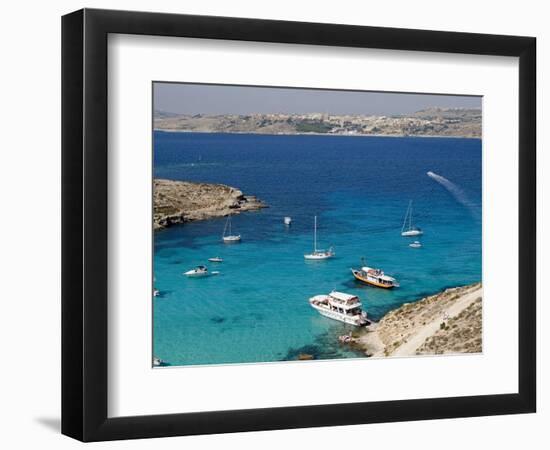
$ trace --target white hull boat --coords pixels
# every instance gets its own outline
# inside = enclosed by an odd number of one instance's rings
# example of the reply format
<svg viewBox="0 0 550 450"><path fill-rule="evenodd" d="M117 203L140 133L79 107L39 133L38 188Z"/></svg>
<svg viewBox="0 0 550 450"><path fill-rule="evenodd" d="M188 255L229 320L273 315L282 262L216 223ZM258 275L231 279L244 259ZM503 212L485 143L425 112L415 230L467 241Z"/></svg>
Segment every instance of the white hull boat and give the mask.
<svg viewBox="0 0 550 450"><path fill-rule="evenodd" d="M198 278L199 277L205 277L211 275L218 275L219 273L220 272L216 271L209 272L206 266L199 266L195 268L183 273L185 276Z"/></svg>
<svg viewBox="0 0 550 450"><path fill-rule="evenodd" d="M407 230L409 231L402 232L401 235L405 237L410 237L419 236L423 234L423 231L419 230Z"/></svg>
<svg viewBox="0 0 550 450"><path fill-rule="evenodd" d="M362 311L360 302L358 297L353 295L334 291L327 295L317 295L309 299L310 306L325 317L355 326L364 326L368 324L367 313Z"/></svg>
<svg viewBox="0 0 550 450"><path fill-rule="evenodd" d="M224 260L220 257L211 257L213 258L209 258L208 261L218 263L224 262L222 261Z"/></svg>
<svg viewBox="0 0 550 450"><path fill-rule="evenodd" d="M232 234L231 221L231 216L228 216L228 218L225 225L222 237L223 242L227 244L239 243L241 240L241 234L235 235ZM226 234L227 230L229 232Z"/></svg>
<svg viewBox="0 0 550 450"><path fill-rule="evenodd" d="M165 364L163 360L157 357L153 357L153 366L155 367L159 367Z"/></svg>
<svg viewBox="0 0 550 450"><path fill-rule="evenodd" d="M414 241L413 243L409 244L409 247L414 248L421 248L422 246L422 244L418 241Z"/></svg>
<svg viewBox="0 0 550 450"><path fill-rule="evenodd" d="M333 251L333 247L331 247L327 250L323 250L317 249L317 216L315 216L314 221L314 241L313 252L309 254L305 254L304 257L307 260L325 260L335 256L335 252Z"/></svg>
<svg viewBox="0 0 550 450"><path fill-rule="evenodd" d="M237 243L241 241L241 235L229 235L223 237L223 242L227 244Z"/></svg>
<svg viewBox="0 0 550 450"><path fill-rule="evenodd" d="M420 228L415 226L413 222L413 216L412 199L409 203L401 231L401 235L405 237L410 237L419 236L423 234L423 232Z"/></svg>
<svg viewBox="0 0 550 450"><path fill-rule="evenodd" d="M284 224L288 226L290 226L292 222L292 218L288 216L286 217L284 217Z"/></svg>
<svg viewBox="0 0 550 450"><path fill-rule="evenodd" d="M315 251L314 253L310 254L305 254L304 257L307 260L323 260L328 259L334 256L336 254L332 251L332 247L328 250L324 251Z"/></svg>

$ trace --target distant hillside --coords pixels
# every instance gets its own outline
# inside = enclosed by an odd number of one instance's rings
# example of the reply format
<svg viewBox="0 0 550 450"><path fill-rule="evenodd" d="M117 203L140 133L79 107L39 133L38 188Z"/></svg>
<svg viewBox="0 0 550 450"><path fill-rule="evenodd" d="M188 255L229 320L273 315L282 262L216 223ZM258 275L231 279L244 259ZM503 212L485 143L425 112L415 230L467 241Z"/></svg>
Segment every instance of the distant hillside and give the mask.
<svg viewBox="0 0 550 450"><path fill-rule="evenodd" d="M407 115L388 116L340 115L333 115L317 113L303 114L262 114L240 115L181 115L159 111L154 112L154 125L156 130L216 133L300 134L363 135L418 136L481 137L481 123L482 113L480 109L454 109L430 108Z"/></svg>
<svg viewBox="0 0 550 450"><path fill-rule="evenodd" d="M178 114L174 113L157 110L155 110L154 113L154 118L157 119L157 118L160 119L173 118L178 116Z"/></svg>

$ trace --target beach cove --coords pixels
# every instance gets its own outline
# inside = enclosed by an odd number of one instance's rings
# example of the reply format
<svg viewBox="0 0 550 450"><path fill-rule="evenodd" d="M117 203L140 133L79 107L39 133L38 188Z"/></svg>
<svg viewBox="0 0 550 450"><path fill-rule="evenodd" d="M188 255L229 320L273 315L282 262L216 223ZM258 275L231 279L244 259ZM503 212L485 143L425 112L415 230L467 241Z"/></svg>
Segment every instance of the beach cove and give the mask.
<svg viewBox="0 0 550 450"><path fill-rule="evenodd" d="M338 337L354 328L322 317L308 305L308 298L334 289L359 296L371 318L378 320L392 310L448 288L478 282L481 277L481 141L477 139L442 139L366 137L362 139L326 136L262 136L155 132L155 178L227 185L260 199L270 207L247 211L233 217L233 226L243 237L241 244L229 246L220 242L226 218L222 217L176 225L155 233L155 284L161 294L154 298L154 354L172 365L216 364L297 360L302 353L316 359L359 357L365 352L338 343ZM372 266L381 268L398 279L402 287L392 290L382 290L359 284L351 277L350 268L360 266L362 257ZM408 248L409 240L400 236L401 221L411 198L415 206L415 219L425 231L422 249ZM313 215L318 215L320 246L335 245L336 257L327 261L307 263L302 255L312 249ZM212 256L222 256L225 262L215 266L220 276L191 280L181 275L183 271L206 262ZM442 175L460 188L469 205L461 204L455 195L426 175L429 170ZM283 217L289 215L294 220L290 228L283 225Z"/></svg>

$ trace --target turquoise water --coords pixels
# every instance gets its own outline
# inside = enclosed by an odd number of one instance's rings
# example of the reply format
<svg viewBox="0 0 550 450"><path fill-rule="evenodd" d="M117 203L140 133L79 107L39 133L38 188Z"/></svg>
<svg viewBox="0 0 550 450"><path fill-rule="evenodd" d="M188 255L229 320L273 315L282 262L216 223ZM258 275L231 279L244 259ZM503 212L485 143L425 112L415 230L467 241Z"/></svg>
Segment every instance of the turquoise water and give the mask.
<svg viewBox="0 0 550 450"><path fill-rule="evenodd" d="M224 245L221 240L225 218L184 224L155 233L154 273L161 295L154 298L154 354L172 365L216 364L294 360L299 353L309 353L320 359L359 356L337 343L336 336L350 330L350 326L322 317L308 305L308 298L334 289L358 295L370 317L377 319L393 308L451 286L481 281L481 140L474 139L308 136L279 136L156 132L154 138L154 177L228 184L265 201L270 208L233 216L233 229L242 235L242 244ZM380 268L397 279L402 286L392 291L362 285L354 280L349 269L360 265L362 256L368 265ZM400 236L402 222L409 200L414 200L415 221L425 232L420 250L408 247L412 239ZM335 246L336 257L327 261L305 262L302 254L312 250L313 217L317 214L320 247ZM188 279L181 273L200 264L221 272L219 276L197 279ZM426 174L430 170L453 183L450 190ZM225 258L222 264L209 263L207 259L214 256ZM293 217L292 227L284 227L283 216Z"/></svg>

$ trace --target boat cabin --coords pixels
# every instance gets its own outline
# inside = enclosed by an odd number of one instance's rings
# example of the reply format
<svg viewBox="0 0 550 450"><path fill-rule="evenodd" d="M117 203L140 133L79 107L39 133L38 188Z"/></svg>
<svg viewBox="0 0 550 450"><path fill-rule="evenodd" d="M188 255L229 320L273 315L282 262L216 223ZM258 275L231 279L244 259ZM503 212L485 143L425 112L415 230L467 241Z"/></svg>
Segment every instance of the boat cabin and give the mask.
<svg viewBox="0 0 550 450"><path fill-rule="evenodd" d="M344 314L353 316L362 314L360 299L356 296L339 292L334 291L329 294L328 299L328 305L330 310Z"/></svg>

